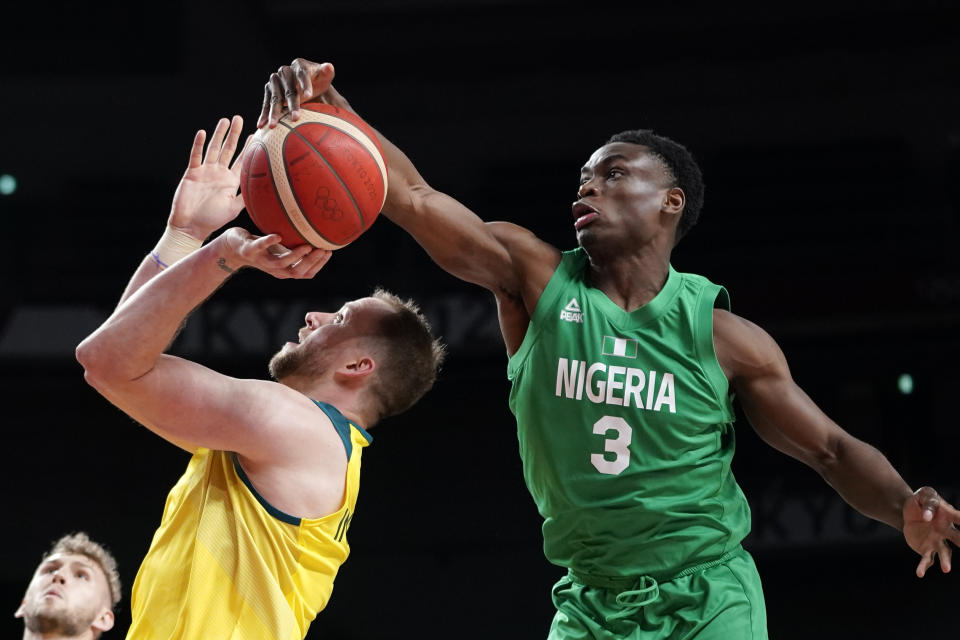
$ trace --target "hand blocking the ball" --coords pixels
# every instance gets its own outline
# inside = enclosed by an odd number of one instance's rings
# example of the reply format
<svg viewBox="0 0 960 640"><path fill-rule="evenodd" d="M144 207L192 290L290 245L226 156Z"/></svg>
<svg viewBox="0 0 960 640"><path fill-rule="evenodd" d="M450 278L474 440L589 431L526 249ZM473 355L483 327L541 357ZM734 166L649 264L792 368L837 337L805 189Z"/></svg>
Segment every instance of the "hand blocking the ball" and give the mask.
<svg viewBox="0 0 960 640"><path fill-rule="evenodd" d="M311 103L305 105L297 122L288 114L281 118L277 127L260 129L251 138L242 162L240 186L247 212L262 233L278 233L289 247L305 242L317 247L339 249L353 242L373 224L382 209L387 191L388 168L376 134L366 122L351 112L329 104Z"/></svg>

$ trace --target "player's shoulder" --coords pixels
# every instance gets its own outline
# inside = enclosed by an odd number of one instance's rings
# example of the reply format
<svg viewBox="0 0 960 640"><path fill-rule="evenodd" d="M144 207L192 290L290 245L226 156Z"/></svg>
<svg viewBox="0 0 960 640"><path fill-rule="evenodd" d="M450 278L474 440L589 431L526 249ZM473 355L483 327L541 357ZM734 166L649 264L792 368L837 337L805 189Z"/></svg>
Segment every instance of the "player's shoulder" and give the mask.
<svg viewBox="0 0 960 640"><path fill-rule="evenodd" d="M494 238L510 252L513 257L523 257L528 255L542 259L545 257L554 259L554 269L561 259L561 251L551 244L543 240L529 229L514 223L502 221L492 221L485 224Z"/></svg>
<svg viewBox="0 0 960 640"><path fill-rule="evenodd" d="M738 335L743 335L758 332L766 333L760 326L747 319L732 312L726 309L715 307L713 310L714 326L714 332L732 332Z"/></svg>
<svg viewBox="0 0 960 640"><path fill-rule="evenodd" d="M527 307L532 307L561 262L563 255L558 248L540 238L529 229L513 223L498 221L485 223L492 236L509 254L514 274L519 278L522 298L529 303Z"/></svg>
<svg viewBox="0 0 960 640"><path fill-rule="evenodd" d="M310 402L309 397L292 387L277 381L271 380L252 378L240 379L240 381L248 393L252 393L279 402L288 402L296 404L301 404L305 401Z"/></svg>
<svg viewBox="0 0 960 640"><path fill-rule="evenodd" d="M713 333L715 350L718 359L725 370L742 373L763 370L776 365L782 358L782 354L778 346L769 333L757 324L743 317L724 309L716 308L713 311Z"/></svg>
<svg viewBox="0 0 960 640"><path fill-rule="evenodd" d="M310 397L291 387L275 381L256 379L244 379L246 391L254 396L256 409L256 419L274 429L290 432L305 430L310 431L316 430L316 424L332 423L330 416Z"/></svg>
<svg viewBox="0 0 960 640"><path fill-rule="evenodd" d="M714 338L729 341L746 346L760 346L764 343L773 341L771 336L759 325L726 309L715 307L713 313Z"/></svg>
<svg viewBox="0 0 960 640"><path fill-rule="evenodd" d="M326 411L308 395L281 383L265 380L247 380L248 389L255 395L255 403L250 403L251 409L245 416L251 434L249 446L242 449L244 458L253 462L261 468L296 470L311 469L319 465L340 461L344 456L344 442L337 424L334 420L336 413ZM339 468L329 467L334 474L339 473ZM325 473L316 472L325 478Z"/></svg>

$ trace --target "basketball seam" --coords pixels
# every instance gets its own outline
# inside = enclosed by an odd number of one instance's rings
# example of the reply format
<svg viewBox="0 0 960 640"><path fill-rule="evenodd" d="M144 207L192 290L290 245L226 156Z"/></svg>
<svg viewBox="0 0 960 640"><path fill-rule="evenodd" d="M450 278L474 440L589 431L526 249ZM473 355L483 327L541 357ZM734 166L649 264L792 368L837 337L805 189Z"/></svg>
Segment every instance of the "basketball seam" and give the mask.
<svg viewBox="0 0 960 640"><path fill-rule="evenodd" d="M352 193L337 172L324 156L322 151L316 147L302 134L296 131L296 127L292 127L285 123L282 123L294 134L311 148L328 168L349 198L360 220L363 230L366 230L366 222L360 207ZM304 215L306 221L315 232L329 242L336 244L322 233L313 223L308 216ZM302 213L304 210L297 193L291 189L293 195ZM337 131L356 141L362 147L363 143L352 136L337 128ZM287 168L288 176L289 182L289 168Z"/></svg>
<svg viewBox="0 0 960 640"><path fill-rule="evenodd" d="M269 183L276 197L277 202L282 206L279 207L295 232L307 243L311 244L309 240L300 231L287 209L283 204L282 198L276 184L275 180L269 179ZM269 151L266 144L261 141L255 141L254 144L259 144L267 157L268 170L272 170L270 160ZM248 174L248 189L251 178ZM287 178L289 185L289 175ZM302 218L306 219L305 214ZM322 236L318 231L318 235Z"/></svg>
<svg viewBox="0 0 960 640"><path fill-rule="evenodd" d="M369 124L353 114L341 115L340 110L336 108L337 113L333 113L323 110L310 109L305 107L314 114L336 119L360 131L373 145L380 157L379 161L366 144L342 128L336 129L360 144L381 171L381 178L384 184L384 192L385 196L388 180L388 170L383 149L375 133ZM354 115L356 122L350 119L347 115ZM327 126L331 125L318 121L312 121ZM379 209L382 209L382 202Z"/></svg>

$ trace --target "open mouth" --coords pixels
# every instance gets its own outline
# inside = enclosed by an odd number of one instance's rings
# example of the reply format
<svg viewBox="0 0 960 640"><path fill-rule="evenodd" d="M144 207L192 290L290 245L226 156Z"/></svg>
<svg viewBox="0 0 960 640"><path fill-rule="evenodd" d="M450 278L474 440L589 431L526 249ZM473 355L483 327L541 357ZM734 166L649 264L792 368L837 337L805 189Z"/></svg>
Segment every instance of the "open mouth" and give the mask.
<svg viewBox="0 0 960 640"><path fill-rule="evenodd" d="M578 202L574 203L572 208L574 219L574 226L576 230L580 230L583 227L599 217L599 215L595 209L579 200Z"/></svg>

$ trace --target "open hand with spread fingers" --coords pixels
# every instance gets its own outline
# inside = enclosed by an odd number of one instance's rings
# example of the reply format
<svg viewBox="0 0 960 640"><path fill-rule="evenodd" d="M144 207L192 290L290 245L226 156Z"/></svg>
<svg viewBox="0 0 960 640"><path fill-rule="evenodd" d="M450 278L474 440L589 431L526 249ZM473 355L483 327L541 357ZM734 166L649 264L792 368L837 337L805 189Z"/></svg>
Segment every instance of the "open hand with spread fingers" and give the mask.
<svg viewBox="0 0 960 640"><path fill-rule="evenodd" d="M220 119L204 151L206 131L200 130L196 133L191 149L187 168L176 190L168 222L168 226L181 231L202 242L213 232L236 218L245 205L239 192L241 159L244 152L236 154L244 119L236 115L230 120L224 117Z"/></svg>
<svg viewBox="0 0 960 640"><path fill-rule="evenodd" d="M952 551L951 544L960 546L960 530L956 529L960 521L960 512L944 499L932 487L921 487L903 505L903 534L909 546L922 556L916 570L917 576L922 578L938 556L941 569L945 574L951 570Z"/></svg>

